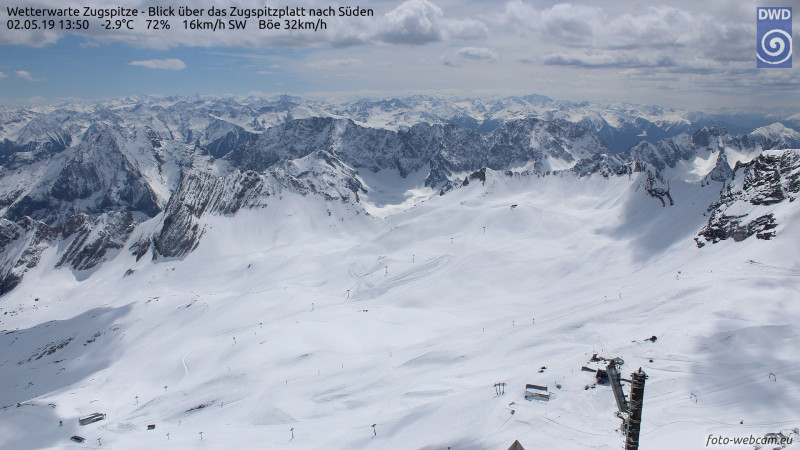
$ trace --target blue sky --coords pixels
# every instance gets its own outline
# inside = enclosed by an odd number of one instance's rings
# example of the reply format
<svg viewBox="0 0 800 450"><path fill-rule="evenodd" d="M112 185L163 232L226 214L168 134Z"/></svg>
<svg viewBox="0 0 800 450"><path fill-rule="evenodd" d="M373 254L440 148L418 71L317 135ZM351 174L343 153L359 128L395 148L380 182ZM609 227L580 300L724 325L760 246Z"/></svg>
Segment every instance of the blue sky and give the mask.
<svg viewBox="0 0 800 450"><path fill-rule="evenodd" d="M156 50L119 43L86 46L86 40L75 36L67 36L56 43L38 48L19 46L2 46L3 57L0 66L7 77L1 80L3 93L0 97L18 97L40 96L46 98L70 97L91 98L151 94L178 95L211 94L241 94L257 90L281 90L270 86L287 81L286 89L296 90L302 87L284 78L275 68L270 69L276 75L263 75L267 65L254 63L247 58L233 56L237 51L229 48L181 47L165 50ZM278 48L261 51L250 50L247 54L269 56L287 60L298 59L311 50ZM156 69L130 64L135 61L167 60L178 59L184 63L185 69ZM31 74L35 81L16 76L16 70L23 70Z"/></svg>
<svg viewBox="0 0 800 450"><path fill-rule="evenodd" d="M328 18L328 30L316 32L258 31L252 19L246 32L182 31L181 18L172 18L170 31L144 31L144 18L138 19L136 32L101 31L94 21L90 33L27 32L0 28L0 99L59 98L94 98L149 94L172 95L242 95L255 92L267 95L286 93L309 96L366 95L377 97L419 93L472 96L510 95L536 93L567 100L616 101L662 104L711 110L728 107L791 108L800 103L800 80L797 67L790 69L755 69L755 7L767 5L761 1L734 0L641 2L600 0L565 3L519 0L484 2L444 0L362 1L357 4L375 10L374 18ZM291 6L320 7L340 4L298 0ZM58 0L37 0L24 6L65 6ZM212 0L192 1L193 7L211 7ZM151 3L132 0L125 5L143 7ZM0 15L4 25L7 19L5 5Z"/></svg>

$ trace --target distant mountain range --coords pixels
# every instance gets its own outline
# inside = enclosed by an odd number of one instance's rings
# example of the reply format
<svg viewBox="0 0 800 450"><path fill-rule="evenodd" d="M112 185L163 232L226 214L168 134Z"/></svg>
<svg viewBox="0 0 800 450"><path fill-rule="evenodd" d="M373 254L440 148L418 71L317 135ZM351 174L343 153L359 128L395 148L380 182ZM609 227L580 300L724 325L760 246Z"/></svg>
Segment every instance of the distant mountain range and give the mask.
<svg viewBox="0 0 800 450"><path fill-rule="evenodd" d="M286 191L322 196L327 200L360 206L362 198L373 190L364 176L389 171L402 177L419 176L421 187L442 195L472 180L485 180L486 170L525 176L628 176L643 173L644 191L667 205L671 204L670 179L697 184L699 189L712 183L730 183L740 172L790 196L798 191L796 181L785 181L796 171L797 158L763 151L800 148L797 116L781 118L739 115L712 115L654 107L561 102L538 96L514 97L497 100L450 100L428 96L330 103L283 96L275 99L181 98L118 99L94 104L67 104L50 107L0 109L0 295L14 288L28 270L38 265L43 251L54 247L59 255L57 265L85 274L120 251L129 251L139 258L181 257L196 248L204 232L203 215L232 214L243 208L263 207ZM738 197L727 187L697 245L759 233L768 239L764 225L750 227L747 220L724 221L725 212ZM755 168L774 165L776 173ZM752 219L761 224L764 215Z"/></svg>

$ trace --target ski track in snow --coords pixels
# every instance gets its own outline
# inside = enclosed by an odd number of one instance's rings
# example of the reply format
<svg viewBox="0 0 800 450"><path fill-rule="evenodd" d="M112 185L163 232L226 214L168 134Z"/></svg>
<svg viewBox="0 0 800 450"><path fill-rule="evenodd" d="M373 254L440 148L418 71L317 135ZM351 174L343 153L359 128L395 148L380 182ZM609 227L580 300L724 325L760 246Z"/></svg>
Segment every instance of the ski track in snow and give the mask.
<svg viewBox="0 0 800 450"><path fill-rule="evenodd" d="M179 384L182 384L188 378L189 374L189 369L187 363L186 365L186 360L187 356L192 352L190 351L183 355L182 359L181 357L181 361L184 371L184 375L182 379L180 380Z"/></svg>
<svg viewBox="0 0 800 450"><path fill-rule="evenodd" d="M365 272L359 272L355 264L350 266L349 274L358 281L357 287L351 296L354 300L373 299L385 294L390 290L399 287L408 285L426 278L430 277L443 268L455 258L451 255L443 255L419 264L419 266L405 271L398 275L389 277L377 282L373 282L365 278L385 268L386 264L382 262L377 263Z"/></svg>

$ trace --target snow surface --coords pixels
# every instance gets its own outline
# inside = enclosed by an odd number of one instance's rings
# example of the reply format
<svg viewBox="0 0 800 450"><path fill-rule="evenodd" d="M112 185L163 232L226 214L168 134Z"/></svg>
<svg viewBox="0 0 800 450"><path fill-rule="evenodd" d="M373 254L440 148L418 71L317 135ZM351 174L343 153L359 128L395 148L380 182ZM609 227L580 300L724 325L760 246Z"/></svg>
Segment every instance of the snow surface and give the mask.
<svg viewBox="0 0 800 450"><path fill-rule="evenodd" d="M390 215L405 211L435 194L433 189L424 185L426 178L430 172L430 164L425 164L421 169L408 175L404 179L396 169L386 169L376 172L365 170L359 171L359 177L367 190L361 197L361 203L367 213L376 217L384 218Z"/></svg>
<svg viewBox="0 0 800 450"><path fill-rule="evenodd" d="M800 140L800 133L792 129L785 126L779 122L772 123L773 124L755 129L752 133L754 135L769 139L772 139L777 141L789 139Z"/></svg>
<svg viewBox="0 0 800 450"><path fill-rule="evenodd" d="M799 294L800 290L800 213L793 203L782 208L775 240L725 241L698 249L692 240L707 219L702 213L719 195L718 186L676 181L670 187L676 206L666 207L643 192L643 173L629 177L505 177L492 173L488 178L378 219L355 206L287 192L264 208L241 211L234 216L203 217L207 230L197 250L180 260L137 261L125 250L81 282L69 270L53 270L56 249L49 249L16 289L0 298L0 429L0 448L322 448L402 448L505 449L517 438L525 448L620 449L623 443L610 387L593 385L593 375L580 370L594 354L624 358L623 378L641 366L647 373L641 440L641 449L704 448L707 435L756 436L800 426ZM387 199L405 197L362 174L375 208L398 203ZM524 400L525 383L547 385L554 396L548 403ZM108 419L82 427L76 419L94 412L104 412ZM496 396L493 383L506 382L505 395ZM83 445L68 441L74 433L88 439Z"/></svg>

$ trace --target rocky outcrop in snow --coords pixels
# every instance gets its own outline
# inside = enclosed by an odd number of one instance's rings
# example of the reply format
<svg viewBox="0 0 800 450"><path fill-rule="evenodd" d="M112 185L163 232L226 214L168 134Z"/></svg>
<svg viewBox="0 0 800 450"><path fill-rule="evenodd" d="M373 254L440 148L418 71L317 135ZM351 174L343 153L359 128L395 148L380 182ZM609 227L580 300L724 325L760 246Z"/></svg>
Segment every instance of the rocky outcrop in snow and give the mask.
<svg viewBox="0 0 800 450"><path fill-rule="evenodd" d="M794 202L800 189L800 150L771 150L763 153L749 163L738 165L734 170L733 180L723 188L719 201L710 206L707 212L709 219L707 224L700 232L696 241L698 247L728 239L741 241L754 235L760 239L770 239L776 235L778 226L775 211L782 203Z"/></svg>
<svg viewBox="0 0 800 450"><path fill-rule="evenodd" d="M237 171L222 177L200 171L192 171L185 177L171 197L162 214L155 232L138 238L129 248L139 259L151 251L154 259L161 257L181 257L196 249L205 230L204 217L211 215L231 215L244 208L266 207L271 198L286 190L304 195L320 195L328 200L355 203L359 201L358 193L366 190L357 177L357 172L329 153L321 150L299 159L283 162L261 174L254 171Z"/></svg>
<svg viewBox="0 0 800 450"><path fill-rule="evenodd" d="M42 254L57 237L57 232L42 222L25 217L16 223L5 219L0 219L0 295L10 291L19 283L26 272L38 265Z"/></svg>
<svg viewBox="0 0 800 450"><path fill-rule="evenodd" d="M114 211L95 217L84 214L72 215L64 225L60 233L60 238L68 244L62 253L56 267L67 265L76 270L86 270L91 269L106 260L124 246L128 238L135 228L136 224L132 214L128 211Z"/></svg>
<svg viewBox="0 0 800 450"><path fill-rule="evenodd" d="M171 197L165 209L157 231L151 235L140 237L131 247L132 252L139 258L145 255L152 247L153 257L180 257L195 249L204 231L204 226L199 219L206 214L233 214L244 206L251 207L265 204L266 199L270 194L262 176L252 171L235 173L225 177L219 177L203 172L192 172L183 180Z"/></svg>
<svg viewBox="0 0 800 450"><path fill-rule="evenodd" d="M713 170L707 175L704 178L701 182L701 186L708 185L711 181L722 182L727 182L731 180L733 176L733 170L728 162L724 148L719 151L716 164Z"/></svg>

